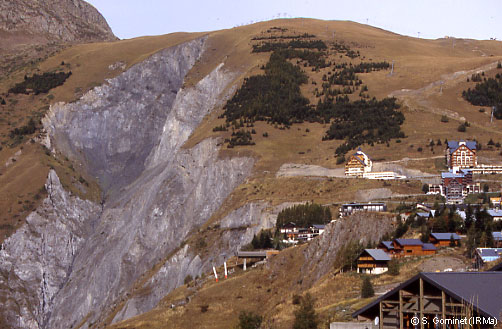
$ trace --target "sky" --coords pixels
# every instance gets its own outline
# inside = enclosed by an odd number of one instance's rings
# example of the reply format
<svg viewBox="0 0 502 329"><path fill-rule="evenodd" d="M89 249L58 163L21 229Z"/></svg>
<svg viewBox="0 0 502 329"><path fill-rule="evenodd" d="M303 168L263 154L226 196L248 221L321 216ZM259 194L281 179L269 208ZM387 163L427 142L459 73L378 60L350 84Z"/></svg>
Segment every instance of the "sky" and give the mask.
<svg viewBox="0 0 502 329"><path fill-rule="evenodd" d="M487 39L494 38L502 41L502 0L372 0L347 0L343 1L335 0L166 0L85 0L97 8L107 20L116 36L122 39L148 35L157 35L183 31L194 32L218 30L278 18L306 17L328 20L349 20L378 27L400 34L423 38L433 39L449 36L460 38Z"/></svg>

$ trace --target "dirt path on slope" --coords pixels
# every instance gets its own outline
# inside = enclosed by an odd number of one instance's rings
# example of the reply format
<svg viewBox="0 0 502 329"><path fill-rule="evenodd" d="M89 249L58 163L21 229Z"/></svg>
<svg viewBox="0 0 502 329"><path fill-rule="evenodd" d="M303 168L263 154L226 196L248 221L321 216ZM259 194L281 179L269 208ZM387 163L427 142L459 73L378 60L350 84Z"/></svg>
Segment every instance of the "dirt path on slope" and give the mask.
<svg viewBox="0 0 502 329"><path fill-rule="evenodd" d="M445 88L450 88L456 85L472 75L493 69L497 68L498 61L494 62L471 70L463 71L458 71L453 73L441 75L441 79L433 82L419 89L402 89L394 91L389 94L389 97L395 97L402 101L404 105L411 109L412 108L419 108L432 113L443 115L458 121L465 121L464 117L460 116L458 112L432 105L428 98L433 95L440 95L441 84ZM472 125L494 133L500 134L501 132L495 129L491 129L485 125L481 125L476 123L471 123Z"/></svg>

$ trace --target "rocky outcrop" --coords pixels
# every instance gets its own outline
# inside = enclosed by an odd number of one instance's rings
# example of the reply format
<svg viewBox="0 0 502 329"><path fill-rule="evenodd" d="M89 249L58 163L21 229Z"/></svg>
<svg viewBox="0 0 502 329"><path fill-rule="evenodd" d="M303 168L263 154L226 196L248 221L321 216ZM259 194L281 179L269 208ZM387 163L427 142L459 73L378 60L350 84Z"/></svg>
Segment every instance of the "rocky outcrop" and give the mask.
<svg viewBox="0 0 502 329"><path fill-rule="evenodd" d="M86 166L85 170L94 177L98 177L101 186L107 193L111 189L118 190L134 181L145 170L147 157L153 152L157 157L164 156L163 160L172 159L172 155L158 149L164 149L166 144L178 148L201 119L215 104L219 90L211 90L220 86L210 79L221 79L222 72L221 68L217 70L201 84L195 87L206 89L197 91L200 95L192 99L185 91L180 91L185 76L203 52L205 37L190 42L166 49L154 55L113 79L108 80L107 84L95 88L86 94L78 102L67 104L61 103L53 105L43 121L47 136L45 143L47 147L58 150ZM206 100L207 94L214 98L201 112L193 102ZM172 138L162 142L159 148L159 136L165 136ZM187 130L175 125L189 126ZM192 111L196 111L199 115L195 118ZM190 120L194 121L185 125ZM223 85L228 81L224 80Z"/></svg>
<svg viewBox="0 0 502 329"><path fill-rule="evenodd" d="M305 286L309 286L333 269L336 261L344 247L351 241L356 241L365 246L369 242L376 243L380 241L384 234L392 232L394 225L394 217L388 214L368 213L358 212L348 217L338 220L327 225L325 232L309 244L304 253L305 259L304 265L302 266L300 278Z"/></svg>
<svg viewBox="0 0 502 329"><path fill-rule="evenodd" d="M50 311L52 300L62 286L66 283L71 272L75 255L80 251L87 239L94 230L102 210L101 206L72 196L64 190L55 172L51 170L45 185L48 195L39 208L28 216L25 225L5 241L0 251L0 287L1 303L0 312L5 320L14 328L43 328Z"/></svg>
<svg viewBox="0 0 502 329"><path fill-rule="evenodd" d="M49 41L64 42L79 42L108 41L117 40L104 18L93 6L86 2L81 0L55 0L43 1L21 0L0 0L0 30L9 33L20 33L32 35L34 38L38 35L38 42L45 40Z"/></svg>
<svg viewBox="0 0 502 329"><path fill-rule="evenodd" d="M113 323L118 322L143 313L155 307L162 298L175 288L183 284L185 278L188 274L194 278L204 273L210 272L213 266L219 266L231 257L243 246L251 242L253 236L263 229L269 229L275 227L278 213L283 209L292 205L292 203L286 203L276 206L272 206L266 202L253 202L245 205L233 211L223 218L219 223L218 243L207 249L208 254L203 256L199 255L187 245L181 249L163 265L157 273L142 286L142 291L152 291L148 294L142 294L129 299L121 310L114 318Z"/></svg>

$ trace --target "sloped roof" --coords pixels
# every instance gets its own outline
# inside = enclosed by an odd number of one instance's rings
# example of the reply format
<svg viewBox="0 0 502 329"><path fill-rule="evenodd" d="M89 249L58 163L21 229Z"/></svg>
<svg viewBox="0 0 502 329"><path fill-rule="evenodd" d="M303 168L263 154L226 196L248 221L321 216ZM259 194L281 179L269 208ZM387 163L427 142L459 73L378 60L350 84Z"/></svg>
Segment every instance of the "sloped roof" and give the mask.
<svg viewBox="0 0 502 329"><path fill-rule="evenodd" d="M325 229L325 225L317 224L313 224L312 227L319 229Z"/></svg>
<svg viewBox="0 0 502 329"><path fill-rule="evenodd" d="M424 243L422 247L422 250L437 250L437 248L433 245L435 244L429 243Z"/></svg>
<svg viewBox="0 0 502 329"><path fill-rule="evenodd" d="M389 255L384 251L381 249L365 249L364 252L368 253L374 260L381 261L390 261L391 259Z"/></svg>
<svg viewBox="0 0 502 329"><path fill-rule="evenodd" d="M446 172L442 172L441 175L442 178L463 178L465 176L464 173L460 173Z"/></svg>
<svg viewBox="0 0 502 329"><path fill-rule="evenodd" d="M421 278L437 288L444 291L449 295L469 305L473 305L478 312L483 315L496 318L500 320L500 314L502 311L502 285L502 272L443 272L439 273L421 273L403 283L352 314L354 318L373 307L378 306L379 302L386 299L390 296Z"/></svg>
<svg viewBox="0 0 502 329"><path fill-rule="evenodd" d="M502 217L502 210L488 209L487 212L490 216L495 217Z"/></svg>
<svg viewBox="0 0 502 329"><path fill-rule="evenodd" d="M459 236L455 233L431 233L431 236L436 239L439 240L451 240L451 236L453 236L454 240L460 240L460 236Z"/></svg>
<svg viewBox="0 0 502 329"><path fill-rule="evenodd" d="M392 242L393 241L382 241L381 244L382 244L388 249L394 249Z"/></svg>
<svg viewBox="0 0 502 329"><path fill-rule="evenodd" d="M393 240L396 241L399 245L403 246L406 245L423 245L423 242L418 239L397 239Z"/></svg>
<svg viewBox="0 0 502 329"><path fill-rule="evenodd" d="M459 146L459 142L464 142L463 140L461 140L458 142L456 141L448 141L448 148L450 153L453 153ZM474 141L465 141L465 143L468 148L472 150L475 150L477 146L476 142Z"/></svg>
<svg viewBox="0 0 502 329"><path fill-rule="evenodd" d="M502 248L477 248L477 250L478 254L482 257L500 257L502 254Z"/></svg>

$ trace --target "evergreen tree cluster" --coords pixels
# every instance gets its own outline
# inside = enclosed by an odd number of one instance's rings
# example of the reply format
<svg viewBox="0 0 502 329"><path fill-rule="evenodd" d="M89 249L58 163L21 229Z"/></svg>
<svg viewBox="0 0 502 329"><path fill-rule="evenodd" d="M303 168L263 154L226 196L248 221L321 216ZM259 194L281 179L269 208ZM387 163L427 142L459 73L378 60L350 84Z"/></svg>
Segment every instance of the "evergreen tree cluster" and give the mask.
<svg viewBox="0 0 502 329"><path fill-rule="evenodd" d="M263 317L259 315L252 312L250 312L242 311L239 315L239 322L237 328L238 329L260 329L263 319Z"/></svg>
<svg viewBox="0 0 502 329"><path fill-rule="evenodd" d="M405 136L400 127L404 121L404 115L400 112L396 110L400 107L395 98L386 98L379 101L374 98L368 101L364 99L350 102L347 96L338 96L335 101L331 98L327 97L323 100L319 101L317 108L319 114L327 123L332 118L334 119L330 127L323 138L325 140L344 140L346 141L335 150L336 155L342 155L362 144L384 143L393 138L404 138Z"/></svg>
<svg viewBox="0 0 502 329"><path fill-rule="evenodd" d="M268 249L273 248L272 240L272 236L269 230L261 230L258 235L254 235L252 240L251 245L254 249Z"/></svg>
<svg viewBox="0 0 502 329"><path fill-rule="evenodd" d="M46 93L50 90L54 88L63 84L66 80L72 74L71 71L67 73L64 72L52 73L35 74L31 77L25 76L24 81L15 85L15 86L9 89L9 93L20 94L28 94L30 89L37 95L40 93Z"/></svg>
<svg viewBox="0 0 502 329"><path fill-rule="evenodd" d="M254 145L256 144L252 141L252 137L251 132L240 129L242 130L232 132L232 136L230 139L226 139L225 142L228 142L227 148L233 148L234 146L241 145Z"/></svg>
<svg viewBox="0 0 502 329"><path fill-rule="evenodd" d="M288 42L261 42L263 43L253 45L253 50L251 51L255 53L264 52L270 52L275 51L281 49L316 49L319 51L327 49L327 45L321 40L307 40L295 39Z"/></svg>
<svg viewBox="0 0 502 329"><path fill-rule="evenodd" d="M307 204L297 205L283 209L278 215L276 225L278 229L282 228L285 224L291 222L295 223L298 227L308 227L314 224L324 224L330 222L332 218L331 212L329 208L318 204L312 203L305 203Z"/></svg>
<svg viewBox="0 0 502 329"><path fill-rule="evenodd" d="M16 136L28 135L32 134L36 131L37 125L34 119L30 118L27 124L19 128L16 128L10 131L10 137L13 138Z"/></svg>
<svg viewBox="0 0 502 329"><path fill-rule="evenodd" d="M279 124L290 125L294 122L300 122L311 116L313 111L309 105L309 100L301 95L300 89L300 85L307 82L307 76L296 66L290 63L282 56L275 51L271 56L269 61L265 67L265 75L256 75L245 79L242 86L226 104L224 108L224 115L227 121L237 120L241 118L251 119L253 121L266 121Z"/></svg>
<svg viewBox="0 0 502 329"><path fill-rule="evenodd" d="M2 97L0 97L0 105L6 105L6 102L4 98Z"/></svg>
<svg viewBox="0 0 502 329"><path fill-rule="evenodd" d="M254 37L252 39L253 41L270 40L276 40L295 39L306 39L315 38L316 36L312 34L304 33L303 34L295 35L281 35L277 36L271 35L272 36ZM272 31L268 30L269 31L271 31L267 33L269 33Z"/></svg>
<svg viewBox="0 0 502 329"><path fill-rule="evenodd" d="M480 106L488 106L490 107L495 106L496 108L494 115L497 119L502 119L502 76L498 73L495 78L489 78L482 82L476 84L474 89L469 88L463 91L462 94L463 98L473 105Z"/></svg>

